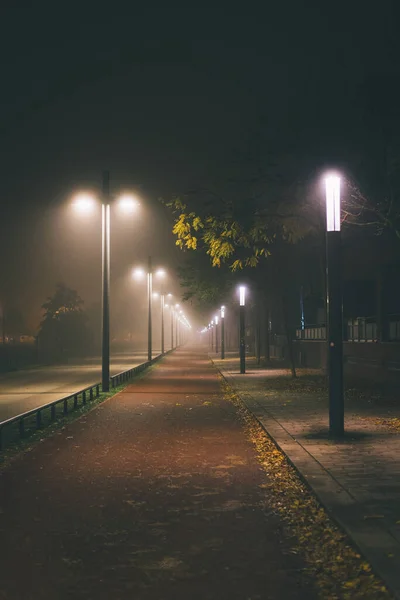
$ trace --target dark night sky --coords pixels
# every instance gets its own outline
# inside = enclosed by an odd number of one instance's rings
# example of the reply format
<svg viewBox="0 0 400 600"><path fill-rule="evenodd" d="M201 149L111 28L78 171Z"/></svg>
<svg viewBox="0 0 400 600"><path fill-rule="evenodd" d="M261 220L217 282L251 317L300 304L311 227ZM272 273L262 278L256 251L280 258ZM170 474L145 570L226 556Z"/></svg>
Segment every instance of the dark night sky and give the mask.
<svg viewBox="0 0 400 600"><path fill-rule="evenodd" d="M333 160L353 144L360 129L360 87L368 75L397 72L400 52L393 1L324 3L313 1L240 4L240 11L201 4L175 9L168 3L137 9L134 2L126 5L85 3L74 9L72 4L17 5L3 10L0 48L2 84L0 120L1 184L0 293L9 302L18 302L34 323L41 303L59 279L77 288L88 304L99 296L100 278L98 224L74 224L66 204L72 191L82 185L99 185L102 168L110 169L115 192L121 186L140 184L144 207L142 216L134 223L114 221L113 254L114 294L126 294L126 274L130 266L144 259L150 253L171 268L180 260L166 218L155 199L207 183L230 169L235 151L242 150L261 127L266 146L288 150L301 148Z"/></svg>

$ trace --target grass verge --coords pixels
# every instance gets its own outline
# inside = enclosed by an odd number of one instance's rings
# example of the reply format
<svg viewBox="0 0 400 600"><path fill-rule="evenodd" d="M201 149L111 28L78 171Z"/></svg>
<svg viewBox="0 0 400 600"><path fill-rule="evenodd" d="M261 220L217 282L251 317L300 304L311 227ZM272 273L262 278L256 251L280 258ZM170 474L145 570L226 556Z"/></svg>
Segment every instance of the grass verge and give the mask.
<svg viewBox="0 0 400 600"><path fill-rule="evenodd" d="M268 483L264 484L266 503L269 509L279 516L287 526L289 535L293 536L294 544L293 551L302 556L307 566L306 574L314 580L320 597L325 600L386 600L393 597L382 581L372 571L370 564L364 560L347 536L331 519L312 492L304 483L286 457L278 448L258 421L221 375L221 381L225 398L234 404L243 423L247 437L255 447L260 462L268 477Z"/></svg>

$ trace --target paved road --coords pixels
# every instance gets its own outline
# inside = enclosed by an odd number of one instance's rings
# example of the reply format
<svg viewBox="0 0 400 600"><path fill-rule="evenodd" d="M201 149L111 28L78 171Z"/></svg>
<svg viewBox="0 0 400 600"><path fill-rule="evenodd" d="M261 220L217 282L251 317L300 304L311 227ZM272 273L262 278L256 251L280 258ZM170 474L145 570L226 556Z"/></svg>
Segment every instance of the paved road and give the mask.
<svg viewBox="0 0 400 600"><path fill-rule="evenodd" d="M101 357L96 357L71 364L51 367L41 367L17 371L0 375L0 422L7 419L82 389L101 380ZM134 353L115 353L111 358L111 375L115 374L147 361L147 354L138 352ZM158 354L160 350L154 350L153 357Z"/></svg>
<svg viewBox="0 0 400 600"><path fill-rule="evenodd" d="M182 349L158 363L156 368L84 416L22 456L0 475L0 598L8 600L126 600L312 600L316 597L311 582L304 579L302 559L291 551L293 541L282 531L282 521L266 508L265 486L270 479L259 463L255 449L247 438L235 408L222 394L217 374L204 353Z"/></svg>

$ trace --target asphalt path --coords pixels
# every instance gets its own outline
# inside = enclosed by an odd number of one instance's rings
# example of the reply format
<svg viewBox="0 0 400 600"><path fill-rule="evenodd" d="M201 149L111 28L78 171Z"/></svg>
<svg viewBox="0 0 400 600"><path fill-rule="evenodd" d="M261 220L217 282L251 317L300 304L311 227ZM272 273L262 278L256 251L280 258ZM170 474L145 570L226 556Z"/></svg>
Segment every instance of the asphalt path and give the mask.
<svg viewBox="0 0 400 600"><path fill-rule="evenodd" d="M255 448L247 437L235 406L223 394L217 372L203 350L186 348L170 354L142 377L136 378L122 391L38 444L0 473L0 600L316 600L314 584L307 576L304 563L285 524L269 504L269 489L273 481L260 464Z"/></svg>
<svg viewBox="0 0 400 600"><path fill-rule="evenodd" d="M95 357L72 363L61 365L45 367L39 367L6 373L0 375L0 422L58 399L67 395L72 394L101 380L101 357ZM110 374L114 375L147 361L147 353L133 352L112 354L111 359ZM153 353L153 358L161 352L156 349Z"/></svg>

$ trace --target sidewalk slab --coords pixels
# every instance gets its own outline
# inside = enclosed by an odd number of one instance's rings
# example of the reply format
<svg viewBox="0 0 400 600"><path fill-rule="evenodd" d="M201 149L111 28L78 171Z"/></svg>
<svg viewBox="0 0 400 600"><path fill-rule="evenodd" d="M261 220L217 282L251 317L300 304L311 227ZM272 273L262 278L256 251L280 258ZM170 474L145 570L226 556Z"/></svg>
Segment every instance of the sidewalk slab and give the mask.
<svg viewBox="0 0 400 600"><path fill-rule="evenodd" d="M345 416L346 432L344 441L336 442L328 438L328 408L327 401L314 395L298 398L295 392L270 393L268 389L268 380L274 373L273 369L258 368L250 361L247 374L241 375L238 371L238 360L221 361L213 357L213 361L226 380L292 463L331 515L349 535L375 570L387 584L396 597L400 599L400 435L386 430L364 415L354 412Z"/></svg>

